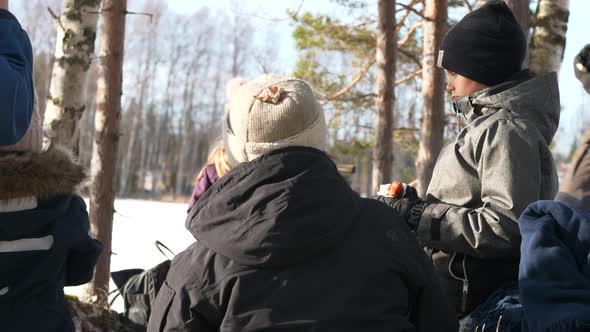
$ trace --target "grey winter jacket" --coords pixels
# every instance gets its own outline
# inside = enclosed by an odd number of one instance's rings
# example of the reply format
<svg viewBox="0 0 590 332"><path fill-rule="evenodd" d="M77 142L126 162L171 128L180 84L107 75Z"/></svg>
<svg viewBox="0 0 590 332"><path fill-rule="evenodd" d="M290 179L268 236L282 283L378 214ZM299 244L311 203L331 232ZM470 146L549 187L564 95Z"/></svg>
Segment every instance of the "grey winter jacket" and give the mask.
<svg viewBox="0 0 590 332"><path fill-rule="evenodd" d="M550 74L533 79L527 71L522 71L514 80L484 90L455 102L456 111L464 117L466 125L461 131L455 141L444 147L436 164L426 198L429 204L422 215L417 232L418 238L427 246L435 249L432 255L434 265L448 282L447 289L455 301L459 312L467 312L483 301L492 291L506 281L517 280L520 237L517 221L522 211L533 201L554 198L559 187L554 163L549 146L559 124L560 106L556 74Z"/></svg>

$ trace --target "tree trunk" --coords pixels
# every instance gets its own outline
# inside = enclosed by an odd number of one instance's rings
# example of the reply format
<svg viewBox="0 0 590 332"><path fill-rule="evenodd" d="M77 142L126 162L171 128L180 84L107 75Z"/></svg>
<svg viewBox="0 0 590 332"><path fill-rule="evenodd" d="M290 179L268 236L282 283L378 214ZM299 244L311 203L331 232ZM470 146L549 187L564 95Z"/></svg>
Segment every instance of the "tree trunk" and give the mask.
<svg viewBox="0 0 590 332"><path fill-rule="evenodd" d="M87 75L93 57L100 0L79 1L75 0L62 0L61 14L57 21L58 26L55 53L55 59L47 105L44 120L44 134L51 142L60 144L75 150L77 146L75 131L79 120L86 107L86 91Z"/></svg>
<svg viewBox="0 0 590 332"><path fill-rule="evenodd" d="M444 73L436 66L438 51L446 30L447 14L447 0L427 0L425 6L425 17L429 19L424 26L424 41L423 52L424 62L422 74L422 93L423 97L422 108L421 136L416 163L417 183L416 189L421 197L425 196L439 152L442 148L445 123L444 116Z"/></svg>
<svg viewBox="0 0 590 332"><path fill-rule="evenodd" d="M530 6L530 0L504 0L513 13L515 17L521 26L527 38L529 34L528 32L531 25L530 18L531 13L529 8ZM476 0L476 8L480 7L492 0Z"/></svg>
<svg viewBox="0 0 590 332"><path fill-rule="evenodd" d="M101 58L97 96L97 107L95 123L95 136L91 169L92 185L90 197L90 217L93 236L103 243L105 249L99 258L90 287L91 296L100 304L107 304L108 298L111 246L115 191L113 182L116 164L117 148L119 136L119 121L121 109L122 81L122 75L124 48L126 0L105 0L100 52Z"/></svg>
<svg viewBox="0 0 590 332"><path fill-rule="evenodd" d="M189 158L191 137L190 136L191 128L192 124L193 98L195 87L195 81L189 81L191 75L187 74L187 78L185 82L185 90L183 95L184 103L184 112L180 135L179 159L177 167L177 173L175 187L175 196L178 196L182 194L187 183L186 174L186 170L187 162Z"/></svg>
<svg viewBox="0 0 590 332"><path fill-rule="evenodd" d="M375 105L377 112L377 121L375 137L375 146L373 154L373 173L372 178L373 192L375 192L379 184L391 182L393 155L393 111L395 100L394 88L395 74L396 48L397 38L395 28L395 1L389 0L378 0L378 23L377 38L376 61L376 80L375 87L376 95Z"/></svg>
<svg viewBox="0 0 590 332"><path fill-rule="evenodd" d="M529 30L531 25L530 18L531 14L530 9L530 0L504 0L508 5L512 11L515 17L521 26L527 38L529 37Z"/></svg>
<svg viewBox="0 0 590 332"><path fill-rule="evenodd" d="M121 171L119 185L119 195L124 196L128 194L129 190L129 179L132 174L132 169L134 169L131 164L136 155L134 154L135 150L135 144L138 134L138 129L140 124L141 110L134 97L130 102L129 110L131 117L131 124L129 130L125 132L129 135L126 148L126 154L121 155L123 159L120 171Z"/></svg>
<svg viewBox="0 0 590 332"><path fill-rule="evenodd" d="M537 75L550 72L559 72L564 53L568 20L569 16L569 0L539 0L536 15L536 22L530 42L529 53L529 67L531 71Z"/></svg>

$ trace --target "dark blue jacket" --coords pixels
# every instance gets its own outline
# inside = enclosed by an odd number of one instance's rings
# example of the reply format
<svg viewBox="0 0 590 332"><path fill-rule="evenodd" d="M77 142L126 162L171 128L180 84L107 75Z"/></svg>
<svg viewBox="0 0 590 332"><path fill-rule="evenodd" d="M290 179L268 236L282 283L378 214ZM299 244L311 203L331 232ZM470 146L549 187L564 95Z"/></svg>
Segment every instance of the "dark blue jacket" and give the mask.
<svg viewBox="0 0 590 332"><path fill-rule="evenodd" d="M529 331L590 331L590 213L558 201L540 201L530 205L520 217L519 224L522 237L519 283L520 291L520 299L525 309L525 315Z"/></svg>
<svg viewBox="0 0 590 332"><path fill-rule="evenodd" d="M0 331L34 332L38 331L57 332L73 331L73 326L63 293L63 287L83 284L91 280L97 259L103 246L89 235L90 227L85 202L73 191L84 177L82 169L71 161L64 151L52 149L41 153L7 154L0 155Z"/></svg>
<svg viewBox="0 0 590 332"><path fill-rule="evenodd" d="M33 101L34 95L32 75L33 60L31 44L27 35L17 20L10 12L0 9L0 146L11 145L16 143L23 137L27 130L33 113Z"/></svg>

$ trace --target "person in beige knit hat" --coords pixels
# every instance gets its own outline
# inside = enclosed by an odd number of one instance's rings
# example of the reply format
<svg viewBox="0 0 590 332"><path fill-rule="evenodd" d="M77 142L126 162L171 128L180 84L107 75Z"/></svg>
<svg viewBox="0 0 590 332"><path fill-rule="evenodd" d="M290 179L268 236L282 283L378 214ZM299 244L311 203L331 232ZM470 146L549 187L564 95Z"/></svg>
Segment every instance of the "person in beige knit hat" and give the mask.
<svg viewBox="0 0 590 332"><path fill-rule="evenodd" d="M290 146L305 146L324 150L326 146L327 132L324 113L316 99L310 86L302 80L293 78L270 75L263 75L240 86L235 92L230 102L225 124L225 142L228 160L231 167L243 162L250 161L265 153L278 148Z"/></svg>
<svg viewBox="0 0 590 332"><path fill-rule="evenodd" d="M191 208L185 225L197 241L176 257L152 307L147 331L312 331L457 331L458 325L452 309L435 275L434 269L402 218L382 202L362 198L352 190L333 162L323 151L326 147L326 124L323 112L307 82L294 78L265 75L241 85L232 96L226 117L225 146L231 170L211 186Z"/></svg>

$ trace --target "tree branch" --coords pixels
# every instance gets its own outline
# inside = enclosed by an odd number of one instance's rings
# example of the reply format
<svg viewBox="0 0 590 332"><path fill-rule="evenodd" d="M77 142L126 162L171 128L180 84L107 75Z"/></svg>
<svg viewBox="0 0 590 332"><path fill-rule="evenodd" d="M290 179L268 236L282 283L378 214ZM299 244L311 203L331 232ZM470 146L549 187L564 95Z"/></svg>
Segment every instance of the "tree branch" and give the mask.
<svg viewBox="0 0 590 332"><path fill-rule="evenodd" d="M406 10L406 12L402 18L397 22L396 27L396 32L400 30L403 26L407 18L412 11L417 12L413 7L416 3L420 1L421 0L412 0L409 4L408 6L404 5ZM417 14L419 15L424 18L425 17L421 14Z"/></svg>
<svg viewBox="0 0 590 332"><path fill-rule="evenodd" d="M409 30L405 37L397 43L397 47L400 48L408 42L411 38L417 29L418 28L422 26L424 22L417 22L419 23L415 23Z"/></svg>
<svg viewBox="0 0 590 332"><path fill-rule="evenodd" d="M422 69L420 69L416 71L407 75L404 77L398 80L394 83L396 86L404 83L408 81L421 74L422 73Z"/></svg>
<svg viewBox="0 0 590 332"><path fill-rule="evenodd" d="M54 19L55 19L61 29L65 32L65 29L63 25L59 16L55 14L51 8L49 7L47 7L47 9L52 17Z"/></svg>
<svg viewBox="0 0 590 332"><path fill-rule="evenodd" d="M149 16L150 18L150 23L152 23L153 17L154 15L150 13L142 12L137 12L127 11L127 9L124 13L126 15L128 14L133 15L142 15Z"/></svg>
<svg viewBox="0 0 590 332"><path fill-rule="evenodd" d="M467 11L467 12L471 12L473 9L472 5L469 2L469 0L463 0L464 5Z"/></svg>
<svg viewBox="0 0 590 332"><path fill-rule="evenodd" d="M412 7L420 0L413 0L408 5L400 3L396 3L396 5L398 5L404 8L409 12L410 11L414 13L422 18L427 21L430 21L430 19L424 16L425 15L414 8Z"/></svg>
<svg viewBox="0 0 590 332"><path fill-rule="evenodd" d="M295 12L289 15L289 17L277 18L279 17L272 18L256 15L247 15L249 16L269 21L274 22L278 22L288 20L295 19L299 13L303 5L305 0L301 0L299 5Z"/></svg>
<svg viewBox="0 0 590 332"><path fill-rule="evenodd" d="M411 60L416 63L419 68L422 68L422 63L420 59L415 55L408 51L402 48L398 48L397 51Z"/></svg>
<svg viewBox="0 0 590 332"><path fill-rule="evenodd" d="M340 90L320 102L321 105L324 105L328 103L337 99L351 90L365 75L369 70L372 65L376 62L376 58L373 56L369 62L365 63L359 72L355 76L350 83Z"/></svg>

